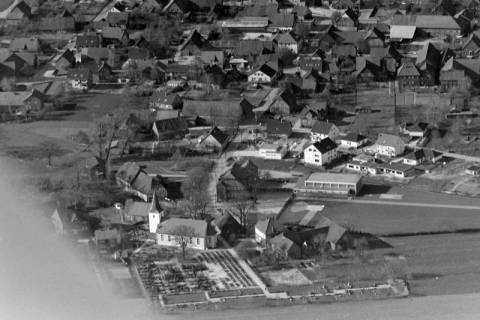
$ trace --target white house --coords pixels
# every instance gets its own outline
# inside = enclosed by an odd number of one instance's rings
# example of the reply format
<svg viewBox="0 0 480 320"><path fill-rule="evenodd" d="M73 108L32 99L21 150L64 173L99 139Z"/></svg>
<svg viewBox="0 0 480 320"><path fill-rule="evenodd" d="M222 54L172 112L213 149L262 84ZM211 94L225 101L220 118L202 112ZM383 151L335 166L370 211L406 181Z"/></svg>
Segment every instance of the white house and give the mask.
<svg viewBox="0 0 480 320"><path fill-rule="evenodd" d="M316 121L313 125L311 131L311 138L312 142L320 141L326 138L330 138L331 140L336 141L338 136L339 136L340 132L338 128L335 124L323 121Z"/></svg>
<svg viewBox="0 0 480 320"><path fill-rule="evenodd" d="M404 153L405 149L405 144L403 140L399 136L388 134L380 133L375 143L374 151L378 154L389 157L395 157L400 155Z"/></svg>
<svg viewBox="0 0 480 320"><path fill-rule="evenodd" d="M275 66L271 63L264 63L263 65L248 76L248 82L253 83L270 83L275 80L278 76L278 71L276 66Z"/></svg>
<svg viewBox="0 0 480 320"><path fill-rule="evenodd" d="M403 163L407 165L416 166L420 164L425 160L425 156L422 148L418 150L414 151L407 154L403 157Z"/></svg>
<svg viewBox="0 0 480 320"><path fill-rule="evenodd" d="M360 134L352 133L348 133L347 135L339 136L337 140L337 142L341 147L348 148L348 149L353 148L357 149L361 147L367 143L368 142L367 137L364 136Z"/></svg>
<svg viewBox="0 0 480 320"><path fill-rule="evenodd" d="M259 149L259 153L261 158L268 159L280 160L284 158L288 151L288 149L285 145L269 144L263 144Z"/></svg>
<svg viewBox="0 0 480 320"><path fill-rule="evenodd" d="M218 230L211 231L206 221L202 220L198 220L178 218L172 218L160 223L156 231L157 237L157 244L165 246L181 246L177 240L180 234L184 233L189 238L187 245L188 248L203 250L216 247L217 242ZM188 232L183 233L183 230L188 230Z"/></svg>
<svg viewBox="0 0 480 320"><path fill-rule="evenodd" d="M316 142L308 146L304 151L304 158L305 164L309 164L319 166L325 165L331 162L337 158L337 144L329 138L324 139Z"/></svg>
<svg viewBox="0 0 480 320"><path fill-rule="evenodd" d="M296 54L297 52L298 54L298 44L296 40L292 37L290 33L279 33L274 39L274 41L277 45L279 51L284 50L289 50Z"/></svg>

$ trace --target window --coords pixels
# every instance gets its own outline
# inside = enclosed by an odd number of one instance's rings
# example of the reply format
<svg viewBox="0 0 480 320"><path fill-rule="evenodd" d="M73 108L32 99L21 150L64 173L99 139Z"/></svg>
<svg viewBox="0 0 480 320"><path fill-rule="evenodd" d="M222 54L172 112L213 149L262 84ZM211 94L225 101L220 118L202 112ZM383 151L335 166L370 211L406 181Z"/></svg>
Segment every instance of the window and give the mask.
<svg viewBox="0 0 480 320"><path fill-rule="evenodd" d="M169 236L168 234L167 241L169 241L170 243L171 239L170 234Z"/></svg>
<svg viewBox="0 0 480 320"><path fill-rule="evenodd" d="M318 163L319 161L319 159L315 159L315 162Z"/></svg>
<svg viewBox="0 0 480 320"><path fill-rule="evenodd" d="M192 244L193 243L193 239L191 236L189 239L189 243Z"/></svg>
<svg viewBox="0 0 480 320"><path fill-rule="evenodd" d="M160 236L160 240L163 241L164 240L164 236L162 233Z"/></svg>
<svg viewBox="0 0 480 320"><path fill-rule="evenodd" d="M196 244L199 245L200 245L200 238L196 238Z"/></svg>

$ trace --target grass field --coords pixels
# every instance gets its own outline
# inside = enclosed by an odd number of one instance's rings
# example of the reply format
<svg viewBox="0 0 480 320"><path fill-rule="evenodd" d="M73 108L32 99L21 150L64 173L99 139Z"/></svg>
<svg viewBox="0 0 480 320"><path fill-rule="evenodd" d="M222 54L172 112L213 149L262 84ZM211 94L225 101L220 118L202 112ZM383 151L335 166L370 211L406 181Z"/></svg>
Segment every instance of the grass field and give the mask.
<svg viewBox="0 0 480 320"><path fill-rule="evenodd" d="M449 234L406 237L385 238L384 240L391 244L394 248L394 252L402 254L406 257L411 276L410 283L410 287L413 295L432 295L466 293L480 292L480 233L460 234Z"/></svg>

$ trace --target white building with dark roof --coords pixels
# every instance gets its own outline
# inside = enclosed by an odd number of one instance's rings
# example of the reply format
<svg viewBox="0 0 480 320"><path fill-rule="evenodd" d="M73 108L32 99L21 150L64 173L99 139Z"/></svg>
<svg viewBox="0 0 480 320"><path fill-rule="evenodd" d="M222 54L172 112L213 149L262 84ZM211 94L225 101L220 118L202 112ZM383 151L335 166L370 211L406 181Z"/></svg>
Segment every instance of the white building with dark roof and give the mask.
<svg viewBox="0 0 480 320"><path fill-rule="evenodd" d="M189 237L187 247L193 249L204 250L216 247L218 231L213 227L208 225L206 221L200 220L177 218L171 218L159 224L156 231L157 237L157 244L165 246L180 246L176 238L182 234ZM188 230L184 232L183 230Z"/></svg>
<svg viewBox="0 0 480 320"><path fill-rule="evenodd" d="M329 138L324 139L316 142L308 146L304 151L304 158L305 164L315 165L316 166L320 166L328 164L337 158L337 144Z"/></svg>

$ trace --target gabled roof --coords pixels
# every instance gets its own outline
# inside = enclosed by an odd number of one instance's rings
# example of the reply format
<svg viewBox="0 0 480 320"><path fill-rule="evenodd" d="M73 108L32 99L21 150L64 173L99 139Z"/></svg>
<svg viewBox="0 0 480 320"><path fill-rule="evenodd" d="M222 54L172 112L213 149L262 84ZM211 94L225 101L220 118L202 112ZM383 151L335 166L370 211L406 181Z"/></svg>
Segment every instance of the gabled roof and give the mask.
<svg viewBox="0 0 480 320"><path fill-rule="evenodd" d="M217 127L216 126L210 131L209 136L212 136L215 140L219 142L220 145L222 145L228 140L229 136L222 131Z"/></svg>
<svg viewBox="0 0 480 320"><path fill-rule="evenodd" d="M13 51L20 51L24 50L29 51L39 51L40 47L40 43L38 38L34 37L27 37L29 38L21 37L16 37L11 41L10 45L10 49Z"/></svg>
<svg viewBox="0 0 480 320"><path fill-rule="evenodd" d="M292 125L289 121L285 121L273 119L270 119L266 121L266 130L268 133L275 134L281 134L290 135L292 131Z"/></svg>
<svg viewBox="0 0 480 320"><path fill-rule="evenodd" d="M85 34L83 35L78 35L76 38L76 44L77 46L86 47L98 47L99 45L99 39L97 35Z"/></svg>
<svg viewBox="0 0 480 320"><path fill-rule="evenodd" d="M291 34L287 32L283 33L278 33L273 40L280 44L297 44L297 41L293 38Z"/></svg>
<svg viewBox="0 0 480 320"><path fill-rule="evenodd" d="M174 6L178 7L180 11L184 14L185 14L193 10L195 6L193 3L188 0L172 0L161 10L164 12L169 12L170 9Z"/></svg>
<svg viewBox="0 0 480 320"><path fill-rule="evenodd" d="M390 134L380 133L375 143L379 145L390 146L395 146L398 144L399 144L403 145L404 143L402 139L398 136Z"/></svg>
<svg viewBox="0 0 480 320"><path fill-rule="evenodd" d="M261 232L266 235L267 235L268 231L274 231L272 230L273 226L273 219L271 218L266 218L268 219L259 220L255 225L255 229Z"/></svg>
<svg viewBox="0 0 480 320"><path fill-rule="evenodd" d="M171 131L181 131L188 130L188 124L185 119L179 118L171 118L169 119L164 119L155 121L153 125L159 133Z"/></svg>
<svg viewBox="0 0 480 320"><path fill-rule="evenodd" d="M334 124L329 122L323 121L319 121L317 120L312 127L311 132L314 133L324 134L328 134L334 125Z"/></svg>
<svg viewBox="0 0 480 320"><path fill-rule="evenodd" d="M201 34L196 30L195 29L183 43L180 47L179 51L183 50L187 45L194 45L200 49L207 48L211 48L207 40L203 38Z"/></svg>
<svg viewBox="0 0 480 320"><path fill-rule="evenodd" d="M312 144L311 146L315 147L320 153L326 153L337 148L337 144L329 138L325 138Z"/></svg>
<svg viewBox="0 0 480 320"><path fill-rule="evenodd" d="M397 72L397 76L420 76L420 74L415 65L412 61L408 60L407 60L400 66Z"/></svg>
<svg viewBox="0 0 480 320"><path fill-rule="evenodd" d="M404 159L411 160L419 160L423 158L424 158L424 154L423 149L420 149L409 153L403 157Z"/></svg>
<svg viewBox="0 0 480 320"><path fill-rule="evenodd" d="M30 18L31 14L31 9L29 5L23 1L20 1L7 15L7 19L13 20L17 20L22 19L25 17Z"/></svg>
<svg viewBox="0 0 480 320"><path fill-rule="evenodd" d="M129 216L133 216L148 217L149 209L150 211L151 204L147 202L131 201L132 202L127 202L124 209L125 214Z"/></svg>
<svg viewBox="0 0 480 320"><path fill-rule="evenodd" d="M282 28L293 28L295 17L293 14L289 13L276 13L274 14L269 16L269 19L271 23L270 25L271 27Z"/></svg>
<svg viewBox="0 0 480 320"><path fill-rule="evenodd" d="M410 40L414 38L414 35L417 27L416 26L404 25L392 25L390 28L390 38L393 39L405 39Z"/></svg>
<svg viewBox="0 0 480 320"><path fill-rule="evenodd" d="M270 77L274 77L277 74L278 70L272 63L268 62L263 64L262 65L258 70Z"/></svg>
<svg viewBox="0 0 480 320"><path fill-rule="evenodd" d="M16 91L4 92L0 92L0 106L23 106L24 102L28 99L34 95L39 94L39 92L35 90L31 91Z"/></svg>
<svg viewBox="0 0 480 320"><path fill-rule="evenodd" d="M418 28L425 29L447 29L460 30L461 28L452 16L432 15L394 15L391 22L391 25L414 26Z"/></svg>
<svg viewBox="0 0 480 320"><path fill-rule="evenodd" d="M129 17L129 14L126 12L109 12L106 19L108 24L111 25L127 25Z"/></svg>
<svg viewBox="0 0 480 320"><path fill-rule="evenodd" d="M103 27L102 34L103 38L121 40L125 34L127 34L125 30L120 27L105 27L104 29Z"/></svg>
<svg viewBox="0 0 480 320"><path fill-rule="evenodd" d="M170 218L159 225L157 229L157 233L161 234L174 235L177 228L182 227L186 227L191 228L193 233L195 237L199 237L204 238L207 234L207 222L203 220L199 220L176 218Z"/></svg>
<svg viewBox="0 0 480 320"><path fill-rule="evenodd" d="M366 136L359 134L351 132L348 133L348 134L344 136L339 138L339 140L342 140L355 142L359 142L367 138L366 137Z"/></svg>

